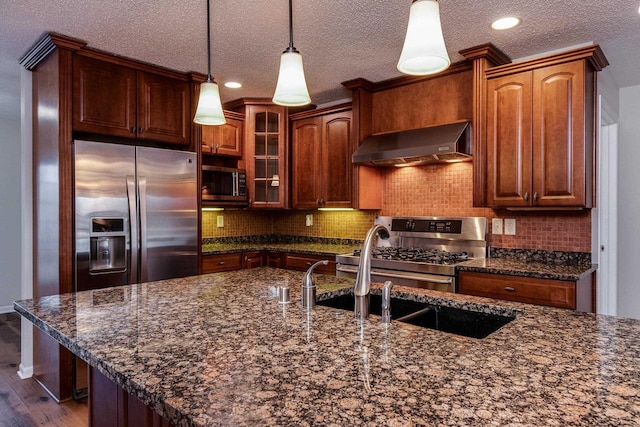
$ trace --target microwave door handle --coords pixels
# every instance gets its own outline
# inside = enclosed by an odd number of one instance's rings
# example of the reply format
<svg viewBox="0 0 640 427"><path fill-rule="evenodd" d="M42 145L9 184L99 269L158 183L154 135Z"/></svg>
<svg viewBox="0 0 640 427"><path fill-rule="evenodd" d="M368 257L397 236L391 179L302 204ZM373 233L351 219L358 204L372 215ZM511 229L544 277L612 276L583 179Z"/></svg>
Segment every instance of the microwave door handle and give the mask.
<svg viewBox="0 0 640 427"><path fill-rule="evenodd" d="M139 189L140 219L140 266L141 264L140 273L140 281L143 283L148 281L147 251L147 202L146 198L147 188L147 182L145 177L139 177L138 184Z"/></svg>
<svg viewBox="0 0 640 427"><path fill-rule="evenodd" d="M127 193L129 213L130 248L130 253L129 284L133 284L138 283L137 273L138 269L138 226L136 204L136 194L135 177L131 176L126 176Z"/></svg>
<svg viewBox="0 0 640 427"><path fill-rule="evenodd" d="M239 176L238 172L233 172L232 175L232 196L236 196L239 195Z"/></svg>

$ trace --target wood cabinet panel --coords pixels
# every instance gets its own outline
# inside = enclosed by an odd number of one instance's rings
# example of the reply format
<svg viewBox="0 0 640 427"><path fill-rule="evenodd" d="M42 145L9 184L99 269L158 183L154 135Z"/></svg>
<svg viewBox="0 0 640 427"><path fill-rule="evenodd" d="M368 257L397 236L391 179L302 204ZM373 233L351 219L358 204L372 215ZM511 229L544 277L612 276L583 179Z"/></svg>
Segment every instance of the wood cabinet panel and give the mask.
<svg viewBox="0 0 640 427"><path fill-rule="evenodd" d="M285 257L284 254L280 253L267 252L266 257L266 266L273 268L284 268Z"/></svg>
<svg viewBox="0 0 640 427"><path fill-rule="evenodd" d="M243 253L242 262L242 268L245 269L256 268L265 266L265 253L261 251L256 252L247 252Z"/></svg>
<svg viewBox="0 0 640 427"><path fill-rule="evenodd" d="M585 112L585 96L584 65L581 61L547 67L533 71L533 164L538 165L533 170L533 189L537 196L537 206L579 206L585 204Z"/></svg>
<svg viewBox="0 0 640 427"><path fill-rule="evenodd" d="M135 69L111 62L75 54L73 61L73 128L77 131L123 137L143 139L174 145L185 146L190 144L191 111L190 100L190 88L187 81Z"/></svg>
<svg viewBox="0 0 640 427"><path fill-rule="evenodd" d="M320 206L321 191L320 174L324 173L319 160L321 155L322 135L322 117L313 117L311 118L295 121L292 123L292 206L295 208L316 208Z"/></svg>
<svg viewBox="0 0 640 427"><path fill-rule="evenodd" d="M468 272L459 272L458 287L459 293L507 300L563 308L576 309L576 282L530 278L515 276Z"/></svg>
<svg viewBox="0 0 640 427"><path fill-rule="evenodd" d="M225 112L226 124L218 126L202 126L202 150L203 154L210 154L223 156L242 157L242 153L244 126L244 120L236 117L231 117L232 115L239 116L238 114L230 112Z"/></svg>
<svg viewBox="0 0 640 427"><path fill-rule="evenodd" d="M531 91L531 76L527 73L493 79L488 82L487 141L488 186L487 197L489 205L524 206L530 206L532 156L531 123L532 98Z"/></svg>
<svg viewBox="0 0 640 427"><path fill-rule="evenodd" d="M285 268L293 270L305 271L316 262L323 260L329 260L329 264L316 267L315 272L323 274L336 275L336 267L335 256L331 257L314 255L287 253L285 256Z"/></svg>
<svg viewBox="0 0 640 427"><path fill-rule="evenodd" d="M352 150L352 138L351 129L352 115L351 110L332 113L327 113L317 116L292 121L292 207L297 208L338 207L353 207L352 179L353 167L351 160Z"/></svg>
<svg viewBox="0 0 640 427"><path fill-rule="evenodd" d="M79 131L128 137L136 137L136 101L137 73L133 69L83 56L76 55L73 60L73 128Z"/></svg>
<svg viewBox="0 0 640 427"><path fill-rule="evenodd" d="M202 272L203 274L234 270L238 270L242 268L242 253L234 253L232 254L208 255L202 256Z"/></svg>
<svg viewBox="0 0 640 427"><path fill-rule="evenodd" d="M138 72L138 137L179 145L187 145L191 142L189 138L190 122L190 90L189 83L162 76L144 72Z"/></svg>

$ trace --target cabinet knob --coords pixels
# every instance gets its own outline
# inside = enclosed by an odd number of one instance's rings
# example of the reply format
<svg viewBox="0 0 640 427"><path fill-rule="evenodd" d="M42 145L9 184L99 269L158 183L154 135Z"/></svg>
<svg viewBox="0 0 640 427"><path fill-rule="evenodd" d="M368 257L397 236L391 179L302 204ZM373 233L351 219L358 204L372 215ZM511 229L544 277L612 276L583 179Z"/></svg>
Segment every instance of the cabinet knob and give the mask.
<svg viewBox="0 0 640 427"><path fill-rule="evenodd" d="M524 200L528 202L529 200L529 194L527 191L524 196Z"/></svg>
<svg viewBox="0 0 640 427"><path fill-rule="evenodd" d="M321 206L321 199L317 199L317 201L316 202L318 206Z"/></svg>
<svg viewBox="0 0 640 427"><path fill-rule="evenodd" d="M504 291L515 292L515 289L512 287L505 287L504 289L506 290Z"/></svg>
<svg viewBox="0 0 640 427"><path fill-rule="evenodd" d="M219 149L219 144L216 144L215 147L215 152L217 153Z"/></svg>
<svg viewBox="0 0 640 427"><path fill-rule="evenodd" d="M226 263L226 261L221 261L220 260L219 265L225 265Z"/></svg>
<svg viewBox="0 0 640 427"><path fill-rule="evenodd" d="M143 133L144 129L143 127L139 127L138 129L138 133L141 134Z"/></svg>
<svg viewBox="0 0 640 427"><path fill-rule="evenodd" d="M534 192L533 199L536 203L537 202L539 197L538 198L538 193L536 192Z"/></svg>
<svg viewBox="0 0 640 427"><path fill-rule="evenodd" d="M134 134L136 133L136 127L134 126L135 127L131 127L131 133Z"/></svg>

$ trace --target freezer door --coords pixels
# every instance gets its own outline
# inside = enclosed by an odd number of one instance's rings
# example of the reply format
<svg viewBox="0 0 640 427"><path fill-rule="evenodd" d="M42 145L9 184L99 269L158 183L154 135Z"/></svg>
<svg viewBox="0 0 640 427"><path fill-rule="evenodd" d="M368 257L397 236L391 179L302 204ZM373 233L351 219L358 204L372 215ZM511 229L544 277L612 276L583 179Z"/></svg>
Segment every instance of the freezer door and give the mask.
<svg viewBox="0 0 640 427"><path fill-rule="evenodd" d="M195 153L144 147L137 147L137 169L140 221L140 281L143 282L196 275L198 271L197 255L198 251L197 230L197 165Z"/></svg>
<svg viewBox="0 0 640 427"><path fill-rule="evenodd" d="M130 221L130 200L132 201L135 215L135 187L128 189L127 179L135 181L135 151L133 147L98 142L75 140L74 144L75 148L75 228L76 274L75 289L79 291L121 285L131 283L132 273L135 280L136 274L130 267L131 255L131 227L136 225ZM128 193L133 189L130 199Z"/></svg>

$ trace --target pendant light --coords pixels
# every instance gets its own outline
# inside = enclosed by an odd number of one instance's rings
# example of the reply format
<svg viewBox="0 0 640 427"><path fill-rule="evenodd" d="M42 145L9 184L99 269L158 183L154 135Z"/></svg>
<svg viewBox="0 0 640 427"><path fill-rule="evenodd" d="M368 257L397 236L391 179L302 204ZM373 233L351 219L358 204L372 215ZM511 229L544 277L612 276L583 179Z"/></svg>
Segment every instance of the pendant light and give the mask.
<svg viewBox="0 0 640 427"><path fill-rule="evenodd" d="M293 46L292 0L289 0L289 20L290 40L289 47L282 53L281 57L279 75L274 95L272 100L276 104L286 106L301 106L309 104L311 101L307 87L304 72L301 53Z"/></svg>
<svg viewBox="0 0 640 427"><path fill-rule="evenodd" d="M226 123L221 103L219 89L217 84L213 79L211 75L211 47L210 24L210 5L209 0L207 0L207 41L208 69L207 80L200 85L200 93L196 112L193 121L198 124L205 125L221 125Z"/></svg>
<svg viewBox="0 0 640 427"><path fill-rule="evenodd" d="M409 20L403 49L397 67L400 72L411 75L428 75L442 71L449 67L450 61L445 45L440 22L439 5L437 0L414 0L411 6Z"/></svg>

